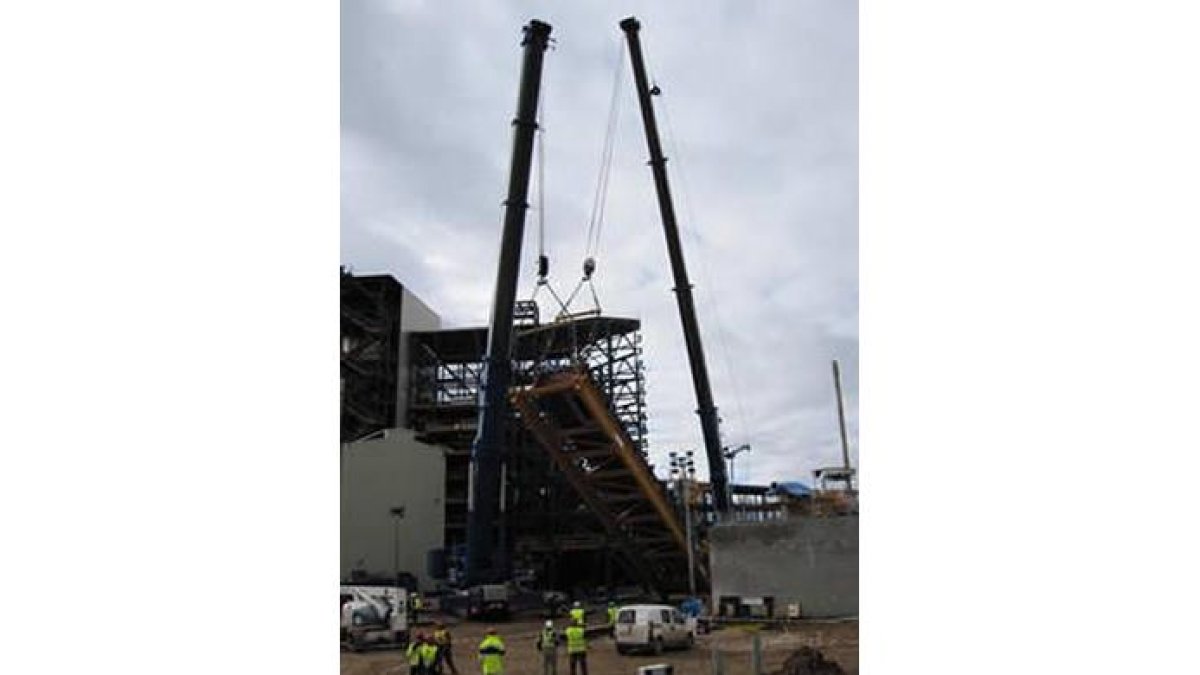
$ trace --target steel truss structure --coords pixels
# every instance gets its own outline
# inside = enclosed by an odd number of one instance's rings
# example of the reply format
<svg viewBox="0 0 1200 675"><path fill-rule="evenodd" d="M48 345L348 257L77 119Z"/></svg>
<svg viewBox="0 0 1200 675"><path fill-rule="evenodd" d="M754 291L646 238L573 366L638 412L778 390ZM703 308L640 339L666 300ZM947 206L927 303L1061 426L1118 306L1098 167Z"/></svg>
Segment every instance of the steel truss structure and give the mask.
<svg viewBox="0 0 1200 675"><path fill-rule="evenodd" d="M552 458L556 467L603 527L610 541L615 543L622 563L646 588L666 590L678 587L680 568L686 564L688 540L675 508L641 452L635 448L589 376L582 372L561 371L539 379L532 387L514 392L512 398L523 423ZM706 578L706 567L702 563L698 570Z"/></svg>

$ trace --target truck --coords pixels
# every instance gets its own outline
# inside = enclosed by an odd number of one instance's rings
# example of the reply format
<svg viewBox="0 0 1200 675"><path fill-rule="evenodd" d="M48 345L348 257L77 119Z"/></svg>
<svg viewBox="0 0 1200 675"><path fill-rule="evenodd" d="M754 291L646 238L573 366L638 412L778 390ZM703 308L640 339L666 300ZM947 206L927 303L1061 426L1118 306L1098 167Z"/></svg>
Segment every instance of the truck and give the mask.
<svg viewBox="0 0 1200 675"><path fill-rule="evenodd" d="M511 591L509 585L501 583L502 584L483 584L471 587L468 591L467 616L473 618L506 617L510 612Z"/></svg>
<svg viewBox="0 0 1200 675"><path fill-rule="evenodd" d="M397 586L366 586L342 585L340 594L341 634L341 643L354 651L372 647L389 647L404 648L409 642L408 593L405 588Z"/></svg>

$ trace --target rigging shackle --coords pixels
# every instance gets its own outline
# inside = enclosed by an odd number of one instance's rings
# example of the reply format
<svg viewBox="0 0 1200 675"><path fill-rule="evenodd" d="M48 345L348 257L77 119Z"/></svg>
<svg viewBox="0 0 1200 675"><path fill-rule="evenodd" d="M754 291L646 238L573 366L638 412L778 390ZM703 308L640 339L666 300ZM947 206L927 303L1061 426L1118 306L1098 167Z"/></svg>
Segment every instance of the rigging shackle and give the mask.
<svg viewBox="0 0 1200 675"><path fill-rule="evenodd" d="M589 257L584 260L583 267L584 279L589 281L596 268L596 262L593 257Z"/></svg>

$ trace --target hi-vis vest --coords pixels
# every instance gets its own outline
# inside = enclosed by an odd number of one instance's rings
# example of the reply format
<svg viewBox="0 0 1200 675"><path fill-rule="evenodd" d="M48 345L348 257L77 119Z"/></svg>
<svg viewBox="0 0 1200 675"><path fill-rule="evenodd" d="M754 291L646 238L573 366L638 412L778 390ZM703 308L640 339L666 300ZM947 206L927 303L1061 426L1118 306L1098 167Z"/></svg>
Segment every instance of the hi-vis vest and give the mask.
<svg viewBox="0 0 1200 675"><path fill-rule="evenodd" d="M435 644L425 643L418 648L421 664L427 667L432 666L436 659L438 651L438 647Z"/></svg>
<svg viewBox="0 0 1200 675"><path fill-rule="evenodd" d="M503 657L505 650L503 641L497 636L493 635L489 635L484 638L479 645L479 653L483 675L498 675L503 673Z"/></svg>
<svg viewBox="0 0 1200 675"><path fill-rule="evenodd" d="M581 608L572 608L569 613L570 618L573 623L583 623L585 618L585 611Z"/></svg>
<svg viewBox="0 0 1200 675"><path fill-rule="evenodd" d="M414 641L415 642L410 643L406 652L410 666L416 666L420 664L420 644Z"/></svg>
<svg viewBox="0 0 1200 675"><path fill-rule="evenodd" d="M577 625L566 628L565 632L567 639L568 654L585 653L587 648L586 644L585 631L582 626Z"/></svg>
<svg viewBox="0 0 1200 675"><path fill-rule="evenodd" d="M540 637L539 649L544 652L557 650L557 641L555 632L553 628L544 628Z"/></svg>

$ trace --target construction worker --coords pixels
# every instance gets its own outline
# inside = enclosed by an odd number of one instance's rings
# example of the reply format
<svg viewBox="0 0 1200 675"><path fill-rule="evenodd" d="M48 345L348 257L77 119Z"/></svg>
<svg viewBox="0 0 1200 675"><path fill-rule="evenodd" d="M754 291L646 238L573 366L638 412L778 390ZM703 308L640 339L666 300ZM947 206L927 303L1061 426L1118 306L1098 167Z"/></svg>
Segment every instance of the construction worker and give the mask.
<svg viewBox="0 0 1200 675"><path fill-rule="evenodd" d="M585 612L579 601L575 601L572 608L569 613L570 620L572 624L578 623L579 624L583 624L585 616Z"/></svg>
<svg viewBox="0 0 1200 675"><path fill-rule="evenodd" d="M442 664L448 665L452 675L459 675L453 659L452 650L452 637L444 623L439 621L433 633L433 639L438 649L437 667L436 670L439 675L442 671Z"/></svg>
<svg viewBox="0 0 1200 675"><path fill-rule="evenodd" d="M617 607L614 602L610 601L607 608L607 616L610 635L615 637L615 630L617 615Z"/></svg>
<svg viewBox="0 0 1200 675"><path fill-rule="evenodd" d="M423 633L417 633L414 638L407 647L406 654L410 668L410 675L427 675L422 666L420 649L426 639Z"/></svg>
<svg viewBox="0 0 1200 675"><path fill-rule="evenodd" d="M580 675L588 675L587 664L587 647L584 623L580 621L568 627L565 631L571 675L576 675L577 664L581 671Z"/></svg>
<svg viewBox="0 0 1200 675"><path fill-rule="evenodd" d="M489 627L484 638L480 643L478 649L478 657L481 663L482 675L502 675L504 671L504 662L505 646L494 627Z"/></svg>
<svg viewBox="0 0 1200 675"><path fill-rule="evenodd" d="M410 604L412 616L412 623L417 624L419 621L419 614L423 606L423 602L419 592L414 592L411 598Z"/></svg>
<svg viewBox="0 0 1200 675"><path fill-rule="evenodd" d="M420 660L420 665L424 675L434 675L436 672L438 658L438 646L432 638L425 638L418 649L418 653Z"/></svg>
<svg viewBox="0 0 1200 675"><path fill-rule="evenodd" d="M553 627L553 621L547 620L545 623L544 628L539 635L537 643L537 649L541 652L543 659L543 675L556 675L557 650L558 646L558 636Z"/></svg>

